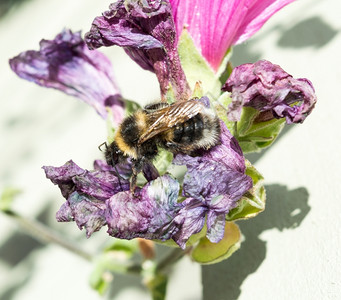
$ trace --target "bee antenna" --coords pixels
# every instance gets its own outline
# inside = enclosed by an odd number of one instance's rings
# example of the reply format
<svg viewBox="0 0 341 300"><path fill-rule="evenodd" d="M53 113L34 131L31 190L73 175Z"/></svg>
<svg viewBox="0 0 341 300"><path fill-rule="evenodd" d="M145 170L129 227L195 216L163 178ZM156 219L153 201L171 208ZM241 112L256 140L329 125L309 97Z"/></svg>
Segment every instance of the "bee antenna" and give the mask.
<svg viewBox="0 0 341 300"><path fill-rule="evenodd" d="M104 144L106 149L108 148L108 147L106 142L101 143L98 147L98 149L102 152L104 151L101 149Z"/></svg>

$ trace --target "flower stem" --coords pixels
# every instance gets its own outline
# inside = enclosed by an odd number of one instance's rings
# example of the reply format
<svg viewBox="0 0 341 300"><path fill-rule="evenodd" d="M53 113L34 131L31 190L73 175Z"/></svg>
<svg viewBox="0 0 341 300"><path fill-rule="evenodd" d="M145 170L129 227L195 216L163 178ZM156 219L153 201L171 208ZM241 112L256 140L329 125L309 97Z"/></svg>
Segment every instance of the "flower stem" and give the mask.
<svg viewBox="0 0 341 300"><path fill-rule="evenodd" d="M191 247L187 248L189 249L184 250L177 248L176 248L167 256L157 264L156 269L156 273L164 271L165 269L171 265L175 264L178 260L188 253L191 249Z"/></svg>
<svg viewBox="0 0 341 300"><path fill-rule="evenodd" d="M84 251L69 241L67 241L58 234L46 226L39 222L32 220L28 219L9 209L10 210L2 210L6 215L14 219L25 231L29 235L43 243L53 243L58 245L68 250L89 261L93 260L92 259L92 255Z"/></svg>

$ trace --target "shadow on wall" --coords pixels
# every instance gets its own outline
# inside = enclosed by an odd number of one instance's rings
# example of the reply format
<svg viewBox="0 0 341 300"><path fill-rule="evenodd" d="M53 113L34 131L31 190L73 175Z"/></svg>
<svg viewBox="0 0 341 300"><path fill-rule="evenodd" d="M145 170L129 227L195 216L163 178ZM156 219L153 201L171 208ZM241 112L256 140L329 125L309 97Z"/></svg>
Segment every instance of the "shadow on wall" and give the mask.
<svg viewBox="0 0 341 300"><path fill-rule="evenodd" d="M11 9L15 9L16 8L20 5L29 0L1 0L0 3L0 18L5 16Z"/></svg>
<svg viewBox="0 0 341 300"><path fill-rule="evenodd" d="M268 30L256 35L249 40L242 44L235 46L233 50L233 55L231 61L233 66L237 66L246 63L253 63L261 59L266 59L257 49L256 45L266 36L276 31L279 38L276 44L282 48L303 48L308 47L321 48L327 44L338 34L338 30L333 29L328 23L319 17L315 16L301 21L289 28L285 28L282 26L273 27Z"/></svg>
<svg viewBox="0 0 341 300"><path fill-rule="evenodd" d="M277 43L279 47L288 48L298 48L311 47L320 48L328 43L335 37L338 32L328 25L325 21L320 18L315 16L300 22L282 33L280 38Z"/></svg>
<svg viewBox="0 0 341 300"><path fill-rule="evenodd" d="M28 235L18 230L17 232L10 236L8 240L1 245L0 252L0 262L6 265L11 269L15 268L19 263L22 267L22 276L19 276L16 281L11 282L8 287L0 292L0 299L6 300L10 300L15 296L16 292L28 282L32 273L34 272L35 262L31 257L31 255L33 252L43 248L45 245ZM46 206L39 214L36 218L38 221L48 226L50 216L51 214L50 207Z"/></svg>
<svg viewBox="0 0 341 300"><path fill-rule="evenodd" d="M293 229L299 226L310 210L308 203L308 191L302 187L290 191L284 186L276 184L266 186L267 194L267 205L265 211L253 219L242 221L238 223L242 233L245 237L245 241L242 244L240 249L227 260L215 265L207 266L202 266L203 300L229 300L238 299L241 292L240 288L243 282L248 276L256 271L266 256L266 242L262 241L259 236L266 230L276 228L281 231L284 229Z"/></svg>

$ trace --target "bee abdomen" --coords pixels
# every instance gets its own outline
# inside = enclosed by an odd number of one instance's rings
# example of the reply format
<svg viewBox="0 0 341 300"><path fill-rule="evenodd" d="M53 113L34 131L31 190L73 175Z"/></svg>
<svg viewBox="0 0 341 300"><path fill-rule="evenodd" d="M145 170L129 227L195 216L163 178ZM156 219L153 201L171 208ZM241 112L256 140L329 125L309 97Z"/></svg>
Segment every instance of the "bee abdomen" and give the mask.
<svg viewBox="0 0 341 300"><path fill-rule="evenodd" d="M173 141L176 143L188 144L196 141L201 139L203 135L204 126L204 122L202 116L199 114L185 122L176 126L173 133Z"/></svg>

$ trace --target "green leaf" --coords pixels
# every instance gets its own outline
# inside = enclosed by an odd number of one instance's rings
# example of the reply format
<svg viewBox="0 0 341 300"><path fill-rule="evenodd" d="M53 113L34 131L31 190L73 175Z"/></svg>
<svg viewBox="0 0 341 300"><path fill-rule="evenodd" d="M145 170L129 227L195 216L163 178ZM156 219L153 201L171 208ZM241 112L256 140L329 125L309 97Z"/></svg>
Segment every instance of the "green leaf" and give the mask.
<svg viewBox="0 0 341 300"><path fill-rule="evenodd" d="M15 197L21 193L22 192L20 189L12 187L5 187L3 191L2 192L0 199L0 210L3 211L7 211L11 210L12 203L14 202Z"/></svg>
<svg viewBox="0 0 341 300"><path fill-rule="evenodd" d="M192 259L197 262L201 264L214 264L226 259L232 255L240 246L240 242L241 236L239 228L235 223L231 222L226 222L225 227L225 233L223 238L220 242L216 243L212 243L205 237L201 239L199 243L194 249L191 254Z"/></svg>
<svg viewBox="0 0 341 300"><path fill-rule="evenodd" d="M238 202L238 206L230 211L226 218L227 221L234 221L240 219L247 219L255 216L264 210L265 206L266 198L266 194L264 186L264 178L250 162L247 159L245 163L246 165L246 175L250 176L253 182L253 186L251 190L244 194L242 198Z"/></svg>
<svg viewBox="0 0 341 300"><path fill-rule="evenodd" d="M178 45L178 50L180 58L181 64L185 73L187 79L192 90L194 89L196 82L201 81L203 88L204 94L209 93L213 98L217 99L221 92L221 84L218 77L204 59L196 48L192 39L186 29L184 29L180 37Z"/></svg>
<svg viewBox="0 0 341 300"><path fill-rule="evenodd" d="M104 295L105 293L108 289L110 285L113 280L113 276L110 272L106 271L103 272L102 269L99 268L94 271L93 271L90 277L90 286L95 290L101 295Z"/></svg>
<svg viewBox="0 0 341 300"><path fill-rule="evenodd" d="M166 290L167 286L168 278L166 275L159 273L160 274L156 274L152 279L147 282L147 286L149 289L152 295L152 299L155 300L164 300L166 296Z"/></svg>
<svg viewBox="0 0 341 300"><path fill-rule="evenodd" d="M102 254L98 256L94 263L94 269L90 276L90 286L102 295L106 292L110 285L113 279L112 273L124 274L132 272L133 264L130 259L134 253L138 251L138 246L136 240L131 240L131 241L115 239L113 243L105 248L104 249Z"/></svg>
<svg viewBox="0 0 341 300"><path fill-rule="evenodd" d="M256 109L249 107L243 107L240 121L238 121L237 126L237 132L236 137L244 153L259 152L260 150L269 146L273 143L281 131L284 126L285 122L285 118L279 119L272 119L265 121L259 121L260 113Z"/></svg>

